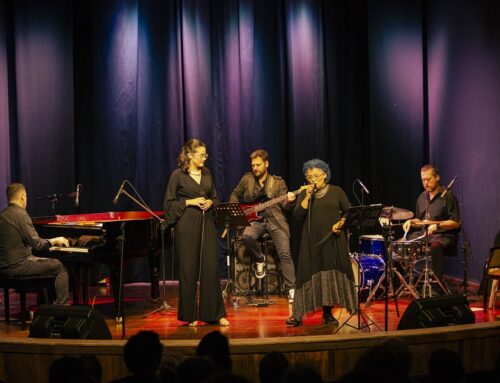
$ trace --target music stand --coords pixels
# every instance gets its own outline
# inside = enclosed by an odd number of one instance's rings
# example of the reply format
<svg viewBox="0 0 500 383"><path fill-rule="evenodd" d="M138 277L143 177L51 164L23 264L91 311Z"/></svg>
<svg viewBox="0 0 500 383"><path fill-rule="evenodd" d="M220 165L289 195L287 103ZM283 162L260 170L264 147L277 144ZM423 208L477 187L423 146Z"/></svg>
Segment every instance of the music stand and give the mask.
<svg viewBox="0 0 500 383"><path fill-rule="evenodd" d="M378 219L383 208L383 204L375 204L373 205L350 207L344 218L345 218L344 224L342 230L351 228L352 227L370 227L374 226L378 223ZM370 318L362 313L360 305L359 292L359 286L357 286L358 289L357 306L355 310L338 328L335 332L336 334L342 327L347 326L359 330L366 328L370 331L370 325L374 325L381 331L380 327ZM356 327L348 323L355 314L358 319ZM361 279L358 274L358 284ZM357 272L360 273L360 267ZM363 325L361 322L362 319Z"/></svg>
<svg viewBox="0 0 500 383"><path fill-rule="evenodd" d="M219 203L216 207L216 224L219 226L223 226L225 230L227 249L226 265L227 267L227 282L223 292L226 297L228 304L231 302L231 289L234 283L232 277L234 270L234 266L231 260L232 256L233 258L230 236L230 230L237 227L250 226L250 224L246 216L242 210L239 203L226 202L228 203Z"/></svg>

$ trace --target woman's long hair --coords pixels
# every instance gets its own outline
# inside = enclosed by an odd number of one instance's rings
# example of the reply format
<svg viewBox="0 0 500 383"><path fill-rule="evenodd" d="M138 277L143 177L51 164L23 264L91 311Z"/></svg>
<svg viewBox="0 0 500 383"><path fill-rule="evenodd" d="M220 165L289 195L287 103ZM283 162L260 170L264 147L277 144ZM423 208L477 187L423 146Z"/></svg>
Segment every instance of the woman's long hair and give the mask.
<svg viewBox="0 0 500 383"><path fill-rule="evenodd" d="M206 144L200 140L196 139L190 139L183 145L179 154L177 162L178 167L183 171L187 173L189 169L189 164L190 160L189 155L194 153L198 147L206 147Z"/></svg>

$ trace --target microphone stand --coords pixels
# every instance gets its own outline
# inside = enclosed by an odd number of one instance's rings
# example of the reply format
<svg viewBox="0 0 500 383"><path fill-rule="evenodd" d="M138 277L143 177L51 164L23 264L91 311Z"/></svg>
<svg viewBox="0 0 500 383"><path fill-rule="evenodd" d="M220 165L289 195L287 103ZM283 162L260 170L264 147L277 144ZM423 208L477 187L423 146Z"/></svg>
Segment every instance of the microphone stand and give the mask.
<svg viewBox="0 0 500 383"><path fill-rule="evenodd" d="M144 315L143 318L145 318L155 313L175 309L167 303L166 299L165 266L165 254L164 239L165 225L165 221L155 213L146 205L138 200L127 192L126 190L122 190L121 194L123 194L153 216L160 224L161 240L161 257L160 261L161 267L161 276L163 281L162 290L162 302L160 306L156 309Z"/></svg>
<svg viewBox="0 0 500 383"><path fill-rule="evenodd" d="M146 205L138 200L133 196L123 189L121 193L127 196L131 200L153 216L160 224L161 240L161 257L160 262L162 271L161 272L161 276L163 280L162 293L162 302L160 307L151 312L144 315L143 318L147 317L152 314L161 311L170 310L174 308L168 304L166 300L165 272L165 256L164 239L165 225L164 220L155 213ZM122 288L120 285L120 289Z"/></svg>
<svg viewBox="0 0 500 383"><path fill-rule="evenodd" d="M52 215L55 215L55 206L59 199L63 197L74 197L76 192L72 192L70 193L63 194L59 193L54 193L47 196L37 197L35 199L36 201L49 200L51 204L51 209Z"/></svg>

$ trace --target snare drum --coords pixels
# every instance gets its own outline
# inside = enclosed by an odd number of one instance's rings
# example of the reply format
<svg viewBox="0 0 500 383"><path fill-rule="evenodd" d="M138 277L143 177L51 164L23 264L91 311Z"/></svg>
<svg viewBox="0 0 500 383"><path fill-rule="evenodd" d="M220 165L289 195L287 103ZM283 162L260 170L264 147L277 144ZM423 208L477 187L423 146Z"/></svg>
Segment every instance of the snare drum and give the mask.
<svg viewBox="0 0 500 383"><path fill-rule="evenodd" d="M423 250L424 245L422 241L396 241L392 243L392 248L393 258L399 261L411 261L419 259L421 254Z"/></svg>
<svg viewBox="0 0 500 383"><path fill-rule="evenodd" d="M383 236L379 235L362 235L359 239L361 253L367 255L378 255L383 257L386 254L385 249L385 244Z"/></svg>
<svg viewBox="0 0 500 383"><path fill-rule="evenodd" d="M385 268L385 263L381 256L375 255L369 255L360 254L350 257L356 285L358 286L358 291L366 289L372 290L375 286L384 272Z"/></svg>

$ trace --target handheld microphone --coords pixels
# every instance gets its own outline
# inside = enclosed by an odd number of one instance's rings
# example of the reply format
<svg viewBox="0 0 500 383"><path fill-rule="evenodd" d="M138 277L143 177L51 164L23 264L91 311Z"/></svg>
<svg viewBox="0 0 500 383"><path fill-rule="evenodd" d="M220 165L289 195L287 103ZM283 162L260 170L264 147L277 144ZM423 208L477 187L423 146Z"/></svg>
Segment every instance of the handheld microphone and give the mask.
<svg viewBox="0 0 500 383"><path fill-rule="evenodd" d="M82 185L79 183L78 182L76 189L74 204L75 207L79 207L79 197Z"/></svg>
<svg viewBox="0 0 500 383"><path fill-rule="evenodd" d="M312 193L314 193L318 191L317 183L315 182L313 182L313 188Z"/></svg>
<svg viewBox="0 0 500 383"><path fill-rule="evenodd" d="M124 186L126 182L126 180L124 180L121 185L112 202L115 205L117 205L119 198L123 190Z"/></svg>
<svg viewBox="0 0 500 383"><path fill-rule="evenodd" d="M360 179L356 179L356 180L362 188L366 194L370 194L369 190L367 188L362 182Z"/></svg>
<svg viewBox="0 0 500 383"><path fill-rule="evenodd" d="M440 197L444 197L446 194L451 188L455 182L459 177L459 175L458 175L456 176L455 176L449 184L441 194Z"/></svg>

